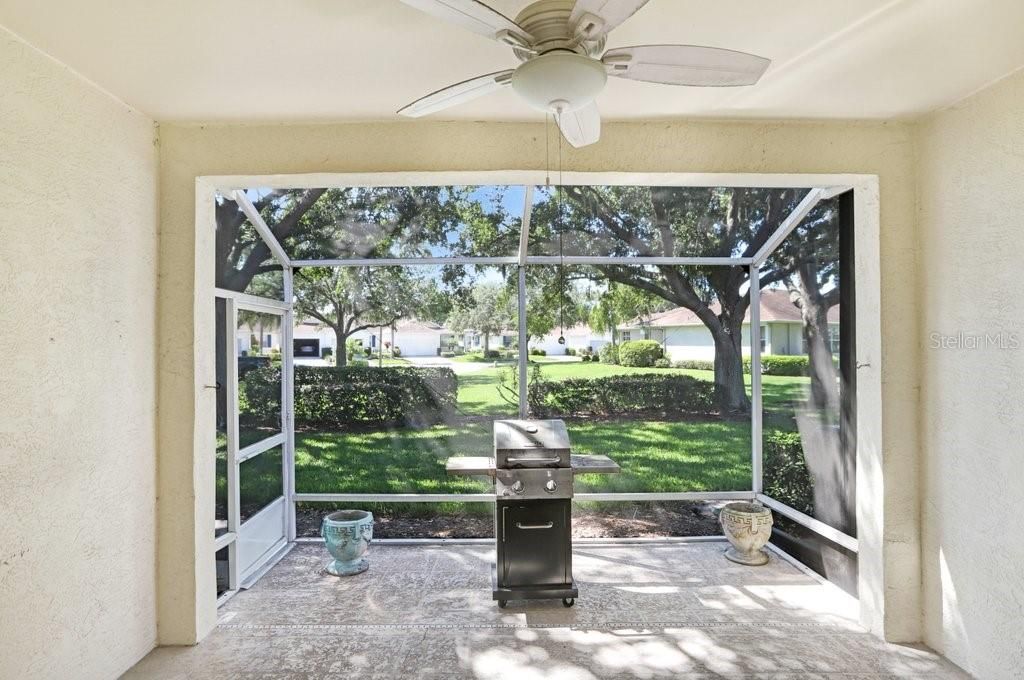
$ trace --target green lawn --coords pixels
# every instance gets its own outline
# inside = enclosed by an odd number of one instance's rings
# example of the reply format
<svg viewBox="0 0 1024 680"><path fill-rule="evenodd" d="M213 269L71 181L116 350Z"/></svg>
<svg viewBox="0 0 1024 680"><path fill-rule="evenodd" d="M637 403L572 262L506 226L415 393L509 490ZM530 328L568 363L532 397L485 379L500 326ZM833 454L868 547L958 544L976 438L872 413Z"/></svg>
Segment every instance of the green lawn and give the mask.
<svg viewBox="0 0 1024 680"><path fill-rule="evenodd" d="M399 429L391 431L360 433L301 433L296 435L296 482L299 493L473 493L486 492L490 486L482 480L447 476L444 465L449 457L459 455L487 455L491 452L492 438L490 422L479 421L455 426L441 425L422 430ZM578 478L577 491L690 491L747 489L750 483L750 426L735 422L675 422L633 421L570 423L569 428L574 452L611 454L624 469L621 475L591 475Z"/></svg>
<svg viewBox="0 0 1024 680"><path fill-rule="evenodd" d="M496 362L500 364L512 364L516 363L517 359L512 357L484 359L482 353L470 352L472 353L463 354L452 357L452 361L463 363L478 363L487 365L491 365Z"/></svg>
<svg viewBox="0 0 1024 680"><path fill-rule="evenodd" d="M296 432L296 489L301 493L477 493L489 491L487 480L447 476L444 466L449 457L459 455L487 455L492 451L491 417L514 417L518 409L501 398L497 390L498 372L510 369L490 367L459 376L458 408L464 416L459 423L421 429L403 428L364 432ZM622 466L622 474L580 476L576 491L629 492L744 490L750 486L750 420L719 420L711 418L680 419L673 421L641 420L570 420L568 424L574 453L608 453ZM711 372L676 369L642 369L595 363L548 363L541 369L548 380L636 373L684 373L703 380L713 380ZM770 427L789 428L788 405L800 395L807 378L763 376L764 400ZM243 465L242 481L246 496L255 499L272 493L269 487L280 485L272 460L260 461L261 456Z"/></svg>
<svg viewBox="0 0 1024 680"><path fill-rule="evenodd" d="M483 365L490 366L496 363L500 365L516 365L519 359L515 356L493 359L483 359L482 353L470 353L456 356L450 360L462 363L477 363ZM536 355L530 355L529 359L531 363L564 363L564 360L560 358Z"/></svg>
<svg viewBox="0 0 1024 680"><path fill-rule="evenodd" d="M750 480L750 420L682 419L675 421L628 420L568 422L574 452L610 454L623 467L623 474L580 477L578 491L688 491L749 489ZM492 448L490 421L486 418L453 426L443 425L422 430L402 429L362 433L298 433L296 442L297 488L303 492L446 493L475 493L489 488L483 480L449 477L444 470L445 459L458 455L487 455ZM459 376L458 410L470 416L514 417L518 408L502 399L497 389L499 372L510 369L490 367ZM542 368L546 380L638 373L681 372L703 380L713 380L711 372L676 369L645 369L595 363L549 363ZM783 416L787 404L798 396L806 378L763 376L765 409Z"/></svg>

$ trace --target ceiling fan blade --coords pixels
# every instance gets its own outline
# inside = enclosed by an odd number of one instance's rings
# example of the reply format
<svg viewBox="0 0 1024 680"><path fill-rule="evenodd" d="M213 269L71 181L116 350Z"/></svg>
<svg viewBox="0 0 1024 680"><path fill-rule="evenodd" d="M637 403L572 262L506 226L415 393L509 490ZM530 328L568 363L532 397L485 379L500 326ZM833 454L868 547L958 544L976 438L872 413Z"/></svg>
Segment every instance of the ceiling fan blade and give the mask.
<svg viewBox="0 0 1024 680"><path fill-rule="evenodd" d="M596 103L592 102L578 110L561 113L556 115L557 124L563 136L573 147L580 148L597 142L600 138L601 118Z"/></svg>
<svg viewBox="0 0 1024 680"><path fill-rule="evenodd" d="M575 27L576 35L588 40L598 39L625 21L645 5L649 0L577 0L570 15L570 26Z"/></svg>
<svg viewBox="0 0 1024 680"><path fill-rule="evenodd" d="M399 110L398 114L410 117L418 117L426 115L463 103L498 90L505 86L510 84L514 70L510 69L477 77L443 88L417 100Z"/></svg>
<svg viewBox="0 0 1024 680"><path fill-rule="evenodd" d="M516 46L528 46L534 42L533 37L513 21L496 10L477 0L400 0L405 4L438 18L461 26L478 34Z"/></svg>
<svg viewBox="0 0 1024 680"><path fill-rule="evenodd" d="M718 48L684 45L648 45L619 48L607 51L602 58L610 75L635 80L675 85L720 87L753 85L759 80L771 63L770 59L746 53Z"/></svg>

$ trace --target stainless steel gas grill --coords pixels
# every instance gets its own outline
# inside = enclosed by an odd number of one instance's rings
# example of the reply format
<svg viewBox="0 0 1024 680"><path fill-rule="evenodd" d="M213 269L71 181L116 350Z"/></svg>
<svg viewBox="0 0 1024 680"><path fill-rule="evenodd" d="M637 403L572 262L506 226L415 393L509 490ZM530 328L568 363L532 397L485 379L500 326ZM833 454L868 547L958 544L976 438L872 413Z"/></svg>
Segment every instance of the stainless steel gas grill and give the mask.
<svg viewBox="0 0 1024 680"><path fill-rule="evenodd" d="M578 594L572 572L571 507L574 474L587 473L618 473L620 467L605 455L571 455L568 431L563 420L506 420L494 422L494 457L459 457L448 459L447 470L452 475L489 475L495 483L495 532L497 547L496 564L492 565L492 596L503 608L510 599L562 599L564 606L572 606Z"/></svg>

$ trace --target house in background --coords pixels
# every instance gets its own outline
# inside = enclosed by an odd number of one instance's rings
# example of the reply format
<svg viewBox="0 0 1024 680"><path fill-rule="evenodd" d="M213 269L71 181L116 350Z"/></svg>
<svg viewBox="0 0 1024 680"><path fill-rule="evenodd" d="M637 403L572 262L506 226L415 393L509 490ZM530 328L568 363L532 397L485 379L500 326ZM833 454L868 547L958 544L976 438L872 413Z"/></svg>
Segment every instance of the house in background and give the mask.
<svg viewBox="0 0 1024 680"><path fill-rule="evenodd" d="M320 359L324 354L324 349L331 349L331 355L335 354L336 337L334 331L329 327L313 319L304 319L293 328L293 350L295 359Z"/></svg>
<svg viewBox="0 0 1024 680"><path fill-rule="evenodd" d="M281 351L281 329L279 325L271 326L259 323L252 324L243 322L236 330L236 351L238 356L260 354L265 354L275 350Z"/></svg>
<svg viewBox="0 0 1024 680"><path fill-rule="evenodd" d="M652 339L663 345L667 357L672 360L713 360L715 355L713 338L703 322L689 309L680 307L633 320L619 327L619 341ZM760 316L761 324L761 353L767 355L799 355L804 353L803 322L799 308L791 301L789 291L780 289L766 289L761 292ZM830 342L833 352L838 352L839 334L839 308L837 304L828 313ZM750 313L748 309L742 329L742 351L744 355L750 355ZM710 306L716 314L720 311L717 303Z"/></svg>
<svg viewBox="0 0 1024 680"><path fill-rule="evenodd" d="M448 329L433 322L409 319L399 321L394 328L376 326L358 331L347 339L361 342L364 347L369 347L376 351L383 346L386 352L391 346L396 346L400 351L402 356L436 356L444 349L452 345L455 337ZM336 335L330 327L314 320L304 320L294 331L295 358L322 356L324 349L330 349L332 354L337 354Z"/></svg>
<svg viewBox="0 0 1024 680"><path fill-rule="evenodd" d="M364 346L371 346L375 351L382 345L386 351L391 347L397 347L402 356L420 357L425 356L436 356L452 347L455 340L454 334L445 327L433 322L409 319L399 321L393 329L376 327L357 332L350 339L362 340Z"/></svg>
<svg viewBox="0 0 1024 680"><path fill-rule="evenodd" d="M599 351L602 346L611 342L611 333L594 331L588 324L582 323L562 330L556 327L547 334L540 338L531 340L529 347L543 350L547 355L565 355L567 347L579 352L587 347L595 353ZM558 341L560 335L564 336L566 343L561 345Z"/></svg>
<svg viewBox="0 0 1024 680"><path fill-rule="evenodd" d="M386 349L393 345L398 347L403 356L435 356L454 345L455 337L449 330L435 323L410 319L398 322L394 329L374 327L356 332L348 338L361 342L364 347L371 347L376 351L382 344ZM320 359L327 348L336 356L336 335L330 327L314 319L303 319L293 330L294 355L296 359ZM251 347L259 346L261 354L281 349L281 333L279 327L242 324L236 331L236 341L239 354L245 352L252 354Z"/></svg>
<svg viewBox="0 0 1024 680"><path fill-rule="evenodd" d="M489 340L489 349L508 349L514 347L518 338L518 332L514 330L504 330L500 332L491 334ZM483 351L484 345L484 334L475 330L466 330L461 335L461 345L466 352Z"/></svg>

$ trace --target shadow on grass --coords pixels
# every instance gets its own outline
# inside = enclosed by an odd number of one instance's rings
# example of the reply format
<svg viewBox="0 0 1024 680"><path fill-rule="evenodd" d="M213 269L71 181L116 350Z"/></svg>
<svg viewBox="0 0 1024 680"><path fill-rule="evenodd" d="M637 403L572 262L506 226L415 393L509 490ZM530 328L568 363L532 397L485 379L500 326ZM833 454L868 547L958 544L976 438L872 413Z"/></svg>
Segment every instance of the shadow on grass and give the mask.
<svg viewBox="0 0 1024 680"><path fill-rule="evenodd" d="M490 418L471 418L461 422L418 429L394 428L373 432L313 432L296 434L296 485L300 493L479 493L491 490L487 478L450 477L445 470L446 459L455 456L488 456L492 454L492 428ZM600 422L573 422L568 425L574 452L608 454L624 469L620 475L586 475L578 478L577 491L699 491L748 489L750 482L750 432L748 423L703 420L698 422L630 421Z"/></svg>
<svg viewBox="0 0 1024 680"><path fill-rule="evenodd" d="M492 454L491 420L502 417L514 417L518 409L504 400L497 388L499 367L458 375L458 411L448 423L424 428L397 427L355 432L297 432L296 437L296 490L305 493L477 493L491 491L489 480L447 476L444 463L452 456L488 456ZM727 420L706 417L650 415L633 419L568 421L574 452L606 454L618 461L623 471L618 475L590 475L578 477L576 490L600 492L659 492L749 490L751 435L749 419ZM765 426L777 429L793 429L793 404L801 399L807 388L807 379L764 376ZM638 372L649 373L675 369L629 369L605 364L577 363L544 366L545 376L552 379ZM711 372L680 371L704 379L711 379Z"/></svg>

